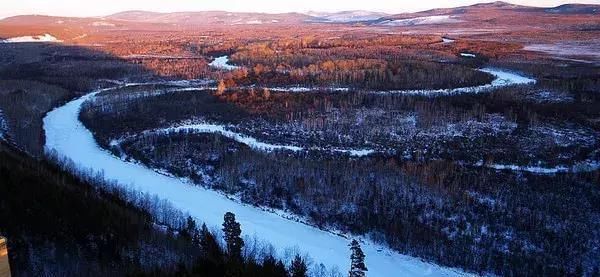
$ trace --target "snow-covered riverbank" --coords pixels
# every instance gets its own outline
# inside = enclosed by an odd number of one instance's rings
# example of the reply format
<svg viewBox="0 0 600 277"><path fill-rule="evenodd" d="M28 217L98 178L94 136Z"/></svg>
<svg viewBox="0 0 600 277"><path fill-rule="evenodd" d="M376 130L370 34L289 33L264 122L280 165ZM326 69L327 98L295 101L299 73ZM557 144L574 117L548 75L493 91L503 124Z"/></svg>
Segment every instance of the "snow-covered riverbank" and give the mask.
<svg viewBox="0 0 600 277"><path fill-rule="evenodd" d="M85 170L92 169L97 172L102 172L106 179L117 181L120 185L136 189L169 201L177 208L212 226L221 226L224 212L231 211L235 213L241 224L245 235L253 236L272 244L281 256L286 249L296 249L329 268L337 268L343 273L349 269L349 258L348 239L301 223L286 219L278 215L231 200L217 192L194 186L187 181L163 175L141 165L123 161L98 146L91 133L77 118L83 102L94 96L96 92L70 102L48 113L44 120L44 127L46 134L46 151L54 150L60 156L71 159L79 169ZM363 247L370 276L456 276L465 274L459 271L424 262L419 259L399 254L376 244L365 242Z"/></svg>

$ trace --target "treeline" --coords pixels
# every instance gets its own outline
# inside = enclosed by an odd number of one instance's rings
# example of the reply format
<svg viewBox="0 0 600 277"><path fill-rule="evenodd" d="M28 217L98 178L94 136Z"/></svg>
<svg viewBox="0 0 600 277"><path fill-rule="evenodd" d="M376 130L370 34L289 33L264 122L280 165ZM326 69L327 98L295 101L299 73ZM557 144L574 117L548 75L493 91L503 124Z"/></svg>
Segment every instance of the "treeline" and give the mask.
<svg viewBox="0 0 600 277"><path fill-rule="evenodd" d="M246 67L235 72L225 75L225 79L231 79L234 84L242 84L273 85L280 86L295 85L320 87L341 86L356 88L389 90L390 89L420 89L429 88L433 89L474 86L490 82L493 78L488 74L476 71L469 67L450 63L439 63L419 57L410 55L410 50L399 50L402 45L394 47L385 43L377 44L367 41L353 41L356 45L332 47L312 47L304 43L296 44L274 43L257 43L242 47L231 57L233 61Z"/></svg>
<svg viewBox="0 0 600 277"><path fill-rule="evenodd" d="M93 176L80 171L76 176L63 170L72 166L64 163L60 168L54 164L59 161L35 160L0 141L0 208L0 234L8 238L11 267L15 276L35 276L50 275L73 276L121 276L125 275L146 276L255 276L300 277L307 276L309 269L305 259L297 255L288 265L273 256L270 247L253 244L244 245L241 235L241 227L233 214L226 214L223 226L225 245L221 245L220 232L211 231L204 225L200 226L190 217L186 217L167 203L132 191L127 191L105 182L100 175ZM339 276L334 272L319 271L316 266L315 276Z"/></svg>

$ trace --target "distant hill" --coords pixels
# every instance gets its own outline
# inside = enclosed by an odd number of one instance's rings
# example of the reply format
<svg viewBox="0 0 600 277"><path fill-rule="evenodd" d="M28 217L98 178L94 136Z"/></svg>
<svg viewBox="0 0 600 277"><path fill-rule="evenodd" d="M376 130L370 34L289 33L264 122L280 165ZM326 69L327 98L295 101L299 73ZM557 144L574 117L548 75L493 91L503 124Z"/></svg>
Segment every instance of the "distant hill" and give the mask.
<svg viewBox="0 0 600 277"><path fill-rule="evenodd" d="M593 23L598 20L593 16L600 14L600 5L572 4L567 4L551 8L533 7L518 5L498 1L452 8L435 9L414 13L406 13L390 15L384 13L359 10L335 12L280 13L276 14L262 13L249 13L217 11L183 12L165 13L142 11L127 11L114 14L104 17L93 17L85 18L30 15L12 17L0 20L0 26L36 26L39 30L42 26L47 29L58 28L57 32L68 32L67 37L77 33L81 33L81 28L88 30L103 30L113 28L128 28L137 27L168 28L165 26L185 27L207 25L221 25L225 26L246 25L296 25L317 23L322 24L350 24L359 23L375 26L399 26L442 25L464 23L487 24L489 28L497 24L515 26L519 24L539 25L555 23L555 15L584 18ZM3 33L12 33L10 28L6 28Z"/></svg>
<svg viewBox="0 0 600 277"><path fill-rule="evenodd" d="M480 22L494 24L520 24L524 23L533 24L537 22L550 22L551 16L558 14L573 16L586 16L598 14L600 11L600 5L567 4L552 8L546 8L517 5L500 1L495 2L475 4L474 5L452 8L434 9L421 12L413 13L398 14L381 18L372 22L374 25L397 26L403 26L452 24L464 22Z"/></svg>
<svg viewBox="0 0 600 277"><path fill-rule="evenodd" d="M136 22L173 24L186 25L210 25L214 24L231 25L250 25L273 24L296 24L301 23L311 18L307 15L296 13L266 14L268 13L238 13L222 11L183 12L167 13L161 13L141 11L127 11L107 16L106 18L112 20Z"/></svg>
<svg viewBox="0 0 600 277"><path fill-rule="evenodd" d="M567 4L556 7L544 9L546 10L544 11L548 13L565 14L596 14L596 15L600 14L600 5L575 4Z"/></svg>
<svg viewBox="0 0 600 277"><path fill-rule="evenodd" d="M314 22L335 23L350 23L370 21L379 19L383 17L389 16L389 14L379 12L375 12L359 10L352 11L345 11L333 13L313 12L309 12L305 14L314 17L308 21Z"/></svg>

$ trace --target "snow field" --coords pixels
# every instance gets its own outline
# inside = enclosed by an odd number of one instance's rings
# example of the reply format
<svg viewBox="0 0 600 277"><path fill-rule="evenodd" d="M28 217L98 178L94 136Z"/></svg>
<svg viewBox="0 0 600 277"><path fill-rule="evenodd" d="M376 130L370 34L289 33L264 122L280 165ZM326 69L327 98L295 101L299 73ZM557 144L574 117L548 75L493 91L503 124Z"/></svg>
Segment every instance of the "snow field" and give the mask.
<svg viewBox="0 0 600 277"><path fill-rule="evenodd" d="M63 42L55 37L49 34L43 34L45 35L31 36L26 36L9 38L4 40L0 40L0 43L17 43L38 42Z"/></svg>

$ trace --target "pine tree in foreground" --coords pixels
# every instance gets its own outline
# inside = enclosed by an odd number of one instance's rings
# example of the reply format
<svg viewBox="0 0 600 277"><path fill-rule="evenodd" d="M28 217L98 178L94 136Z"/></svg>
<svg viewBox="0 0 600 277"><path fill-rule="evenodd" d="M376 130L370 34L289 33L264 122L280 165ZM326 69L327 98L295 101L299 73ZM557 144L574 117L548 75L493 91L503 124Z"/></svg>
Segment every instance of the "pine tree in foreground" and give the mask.
<svg viewBox="0 0 600 277"><path fill-rule="evenodd" d="M306 277L307 275L307 268L306 264L300 255L296 255L293 261L292 262L290 269L291 277Z"/></svg>
<svg viewBox="0 0 600 277"><path fill-rule="evenodd" d="M362 277L366 276L367 267L364 262L365 256L357 240L353 240L350 245L351 253L352 251L351 258L351 267L349 273L349 277Z"/></svg>
<svg viewBox="0 0 600 277"><path fill-rule="evenodd" d="M235 214L227 212L224 217L223 230L227 248L227 252L230 259L237 260L241 260L241 252L244 245L243 239L241 237L241 229L240 225L237 221L236 223Z"/></svg>

